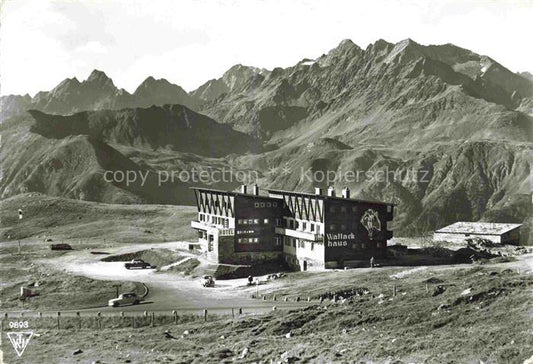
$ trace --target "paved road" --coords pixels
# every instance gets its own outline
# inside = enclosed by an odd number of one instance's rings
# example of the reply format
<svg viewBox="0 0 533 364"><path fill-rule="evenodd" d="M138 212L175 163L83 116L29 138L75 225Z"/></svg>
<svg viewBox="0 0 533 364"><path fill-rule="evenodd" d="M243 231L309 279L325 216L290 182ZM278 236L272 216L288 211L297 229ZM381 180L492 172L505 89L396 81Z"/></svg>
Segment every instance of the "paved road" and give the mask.
<svg viewBox="0 0 533 364"><path fill-rule="evenodd" d="M63 313L75 315L77 311L84 315L89 315L99 312L103 314L117 314L122 311L133 314L141 314L145 311L170 313L174 310L185 313L202 313L205 308L214 314L231 314L232 307L236 312L241 307L245 313L258 313L270 311L274 305L279 309L301 308L308 306L308 302L292 302L252 299L251 294L256 293L257 287L246 287L246 279L224 280L217 280L215 288L208 288L202 287L198 279L193 279L171 273L157 272L153 270L125 270L123 262L101 262L102 255L93 255L88 251L73 251L52 260L42 260L41 263L48 264L51 269L64 269L74 274L101 280L132 281L143 283L150 289L142 304L125 306L117 308L107 307L104 301L103 306L83 309L59 310ZM105 250L113 254L119 254L152 248L181 249L187 249L188 243L183 242L125 246ZM49 310L42 315L57 315L57 310ZM20 311L9 311L15 317L20 315ZM258 285L261 293L262 285Z"/></svg>

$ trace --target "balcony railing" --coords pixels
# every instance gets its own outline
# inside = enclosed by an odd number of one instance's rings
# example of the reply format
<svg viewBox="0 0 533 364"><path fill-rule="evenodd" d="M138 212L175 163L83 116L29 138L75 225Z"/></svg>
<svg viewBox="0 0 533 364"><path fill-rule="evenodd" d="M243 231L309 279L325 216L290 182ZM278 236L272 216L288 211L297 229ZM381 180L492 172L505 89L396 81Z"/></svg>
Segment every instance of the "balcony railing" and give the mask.
<svg viewBox="0 0 533 364"><path fill-rule="evenodd" d="M235 235L235 229L233 228L221 228L215 225L209 223L197 221L198 220L194 220L192 221L191 222L191 227L196 229L205 230L217 230L218 235L221 236L230 236Z"/></svg>
<svg viewBox="0 0 533 364"><path fill-rule="evenodd" d="M235 229L233 228L228 228L220 229L219 227L218 231L218 235L221 236L231 236L235 235Z"/></svg>
<svg viewBox="0 0 533 364"><path fill-rule="evenodd" d="M319 241L323 240L323 235L321 234L316 234L311 232L307 232L281 227L276 227L275 230L276 234L278 234L306 240L311 241Z"/></svg>

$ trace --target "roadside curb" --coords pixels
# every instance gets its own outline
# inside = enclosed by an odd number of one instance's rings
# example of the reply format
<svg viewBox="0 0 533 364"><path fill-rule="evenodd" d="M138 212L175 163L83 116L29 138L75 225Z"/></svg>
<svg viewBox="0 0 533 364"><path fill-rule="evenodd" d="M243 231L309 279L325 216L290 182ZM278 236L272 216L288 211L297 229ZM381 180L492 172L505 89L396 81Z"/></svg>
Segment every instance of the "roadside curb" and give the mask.
<svg viewBox="0 0 533 364"><path fill-rule="evenodd" d="M144 283L140 282L144 288L144 292L141 296L141 298L145 298L149 293L149 289L147 285Z"/></svg>

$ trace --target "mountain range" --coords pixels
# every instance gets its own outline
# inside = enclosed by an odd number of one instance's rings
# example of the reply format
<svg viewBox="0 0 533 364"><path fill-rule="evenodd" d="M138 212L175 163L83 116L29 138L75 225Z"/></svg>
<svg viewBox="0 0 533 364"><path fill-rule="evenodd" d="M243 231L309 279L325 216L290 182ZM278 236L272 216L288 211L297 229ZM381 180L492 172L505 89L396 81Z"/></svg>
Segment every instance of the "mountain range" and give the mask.
<svg viewBox="0 0 533 364"><path fill-rule="evenodd" d="M0 105L2 109L0 120L5 120L13 116L19 115L29 109L33 109L52 114L71 114L82 111L109 109L139 108L148 107L153 105L160 106L167 104L178 104L186 106L194 110L198 108L198 100L190 95L179 86L171 83L164 79L155 79L150 76L139 85L132 95L125 90L117 88L109 77L102 71L94 70L86 80L80 82L77 78L67 78L50 91L37 93L33 98L28 95L9 95L0 97Z"/></svg>
<svg viewBox="0 0 533 364"><path fill-rule="evenodd" d="M156 182L156 174L163 172L199 170L245 172L263 187L310 191L315 185L326 186L328 181L308 178L334 173L337 179L328 182L339 189L347 185L356 197L386 200L398 204L393 229L399 234L420 234L459 220L469 221L522 222L524 239L532 239L533 92L532 76L528 72L514 73L489 57L450 44L423 46L409 39L395 44L380 39L363 50L348 39L317 59L304 59L291 67L268 70L240 65L233 66L219 78L211 80L189 93L163 79L148 78L131 94L119 88L102 71L94 71L87 80L67 79L49 92L40 92L35 97L14 95L1 97L3 142L0 151L3 173L0 188L2 198L28 190L104 202L193 203L186 188L198 184L190 181L174 181L161 187ZM102 173L108 169L149 171L151 183L130 185L103 182ZM218 188L235 188L241 181L204 182ZM366 177L358 180L342 178L354 171ZM379 174L395 176L386 180L375 178Z"/></svg>

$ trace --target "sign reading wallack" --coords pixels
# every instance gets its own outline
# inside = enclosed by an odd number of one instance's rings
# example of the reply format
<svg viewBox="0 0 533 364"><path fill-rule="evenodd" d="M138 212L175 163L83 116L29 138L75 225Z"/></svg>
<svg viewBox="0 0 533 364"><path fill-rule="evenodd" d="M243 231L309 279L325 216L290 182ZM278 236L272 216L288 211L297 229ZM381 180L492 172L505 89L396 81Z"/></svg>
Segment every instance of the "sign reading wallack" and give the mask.
<svg viewBox="0 0 533 364"><path fill-rule="evenodd" d="M355 234L353 233L346 234L340 233L336 234L328 233L326 236L328 241L327 243L327 247L344 247L348 246L348 241L352 241L355 240Z"/></svg>

